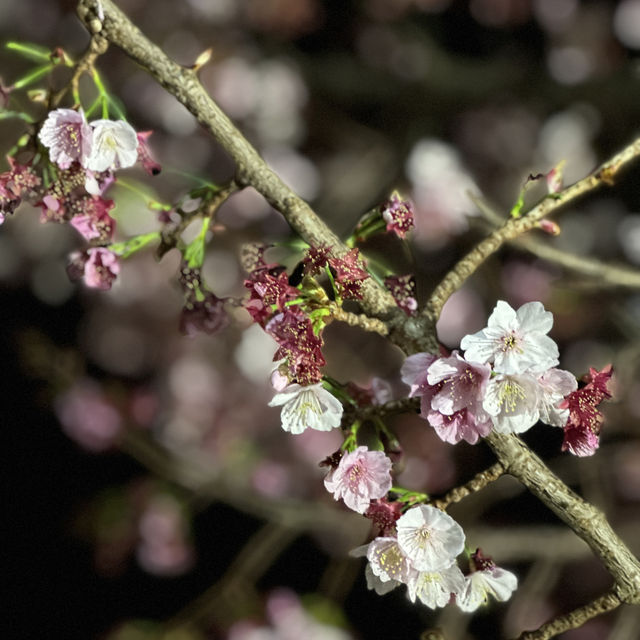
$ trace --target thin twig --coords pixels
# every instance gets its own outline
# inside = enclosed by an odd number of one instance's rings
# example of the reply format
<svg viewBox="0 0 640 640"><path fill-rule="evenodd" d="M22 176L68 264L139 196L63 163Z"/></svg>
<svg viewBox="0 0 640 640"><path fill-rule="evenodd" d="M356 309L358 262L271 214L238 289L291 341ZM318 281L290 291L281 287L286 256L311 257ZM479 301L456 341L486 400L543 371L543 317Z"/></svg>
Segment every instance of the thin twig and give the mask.
<svg viewBox="0 0 640 640"><path fill-rule="evenodd" d="M434 321L439 317L442 308L451 295L460 288L463 284L490 255L494 253L505 243L536 227L539 222L570 202L605 184L610 185L618 172L640 154L640 139L638 139L615 155L586 177L551 197L547 197L521 218L512 218L478 244L464 257L454 267L443 279L432 293L424 308L423 313Z"/></svg>
<svg viewBox="0 0 640 640"><path fill-rule="evenodd" d="M512 240L512 244L529 252L546 261L583 275L596 279L604 286L610 286L634 288L640 288L640 270L625 266L606 263L588 256L583 256L555 248L539 238L526 236ZM495 227L504 224L505 219L498 213L482 198L468 191L468 196L478 208L485 219Z"/></svg>
<svg viewBox="0 0 640 640"><path fill-rule="evenodd" d="M580 627L588 620L602 614L614 610L622 603L616 593L612 591L605 594L597 598L590 603L574 610L567 614L561 616L533 631L525 632L518 636L517 640L547 640L556 636L562 632Z"/></svg>
<svg viewBox="0 0 640 640"><path fill-rule="evenodd" d="M505 469L502 463L498 462L493 465L484 471L479 473L466 483L449 491L444 497L433 502L432 505L443 510L452 504L460 501L467 496L484 488L501 477L504 473Z"/></svg>
<svg viewBox="0 0 640 640"><path fill-rule="evenodd" d="M217 610L223 606L228 607L234 593L243 587L252 587L269 568L275 559L279 555L290 545L297 535L296 532L284 526L273 523L268 523L253 534L229 566L223 577L167 622L168 629L189 626L204 627Z"/></svg>
<svg viewBox="0 0 640 640"><path fill-rule="evenodd" d="M383 336L389 335L389 329L385 323L376 318L372 318L366 315L349 312L336 306L331 308L331 317L335 320L346 323L350 326L358 327L366 331L377 333Z"/></svg>

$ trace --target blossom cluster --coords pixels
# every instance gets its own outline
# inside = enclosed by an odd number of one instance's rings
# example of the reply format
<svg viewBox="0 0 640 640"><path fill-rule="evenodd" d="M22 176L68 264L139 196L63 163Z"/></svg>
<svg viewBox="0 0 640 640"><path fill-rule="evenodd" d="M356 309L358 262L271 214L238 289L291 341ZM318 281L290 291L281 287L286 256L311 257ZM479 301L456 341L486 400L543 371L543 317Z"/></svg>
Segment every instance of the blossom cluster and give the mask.
<svg viewBox="0 0 640 640"><path fill-rule="evenodd" d="M411 387L410 395L421 398L421 416L428 420L442 440L454 444L462 440L474 444L493 430L503 434L524 432L539 421L566 429L563 449L578 455L591 455L597 447L601 415L596 408L600 401L609 396L606 386L611 374L610 366L601 372L593 370L588 385L578 391L576 378L569 372L555 367L559 362L557 345L547 334L553 325L553 317L540 302L525 303L516 311L507 302L499 301L488 321L488 326L477 333L465 336L461 342L462 354L455 350L449 356L441 357L426 353L415 354L406 359L401 372L403 381Z"/></svg>
<svg viewBox="0 0 640 640"><path fill-rule="evenodd" d="M369 544L354 550L351 554L357 556L366 555L368 562L365 572L368 587L382 595L402 584L407 585L407 595L413 603L417 599L432 609L443 607L453 601L464 611L473 611L486 602L489 594L502 601L508 599L517 586L517 579L515 575L495 565L490 559L482 556L479 550L471 556L470 573L465 576L457 564L457 557L465 549L465 535L459 524L446 513L430 505L421 505L410 508L398 518L393 529L374 539Z"/></svg>
<svg viewBox="0 0 640 640"><path fill-rule="evenodd" d="M89 123L81 110L58 108L49 113L38 133L38 139L47 151L50 165L37 167L39 155L24 166L9 157L10 170L0 175L0 223L24 200L41 209L41 222L68 222L88 242L89 248L70 255L69 275L74 279L83 279L88 286L100 289L109 289L120 271L116 254L106 246L112 242L116 224L110 214L115 202L103 196L114 180L116 170L132 166L138 161L151 176L159 173L160 167L151 156L146 142L151 132L138 133L124 120L99 119ZM38 173L41 167L47 174L46 182Z"/></svg>
<svg viewBox="0 0 640 640"><path fill-rule="evenodd" d="M361 285L369 276L360 259L358 249L353 249L340 258L331 257L327 247L308 248L300 264L302 282L296 285L283 267L276 263L268 263L265 259L266 246L252 246L245 251L244 262L249 275L244 284L249 291L249 297L244 306L251 316L278 344L273 360L279 363L271 381L277 393L269 404L273 406L281 406L282 428L297 435L309 427L323 432L340 426L343 410L341 402L323 385L321 368L326 364L322 351L324 329L331 304L337 304L342 297L354 299L362 298ZM323 288L316 279L321 274L329 274L336 301L332 303Z"/></svg>

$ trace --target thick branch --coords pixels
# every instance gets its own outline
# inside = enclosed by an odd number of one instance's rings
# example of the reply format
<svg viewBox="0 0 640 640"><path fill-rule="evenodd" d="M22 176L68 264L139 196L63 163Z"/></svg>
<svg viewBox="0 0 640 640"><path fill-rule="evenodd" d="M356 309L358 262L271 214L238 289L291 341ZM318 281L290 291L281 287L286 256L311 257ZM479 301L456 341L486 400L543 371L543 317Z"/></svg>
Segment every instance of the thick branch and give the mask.
<svg viewBox="0 0 640 640"><path fill-rule="evenodd" d="M458 290L462 285L488 257L494 253L505 243L536 227L541 220L556 212L561 207L604 184L611 184L617 173L626 165L640 155L640 138L604 163L590 175L568 187L553 197L547 197L523 217L510 219L481 242L454 266L432 293L423 312L435 322L439 316L442 308L452 293Z"/></svg>
<svg viewBox="0 0 640 640"><path fill-rule="evenodd" d="M505 468L506 472L518 479L562 520L570 526L591 548L600 559L615 580L615 592L623 602L640 604L640 563L613 530L602 512L581 498L548 469L542 460L537 456L517 437L503 435L493 432L486 439Z"/></svg>

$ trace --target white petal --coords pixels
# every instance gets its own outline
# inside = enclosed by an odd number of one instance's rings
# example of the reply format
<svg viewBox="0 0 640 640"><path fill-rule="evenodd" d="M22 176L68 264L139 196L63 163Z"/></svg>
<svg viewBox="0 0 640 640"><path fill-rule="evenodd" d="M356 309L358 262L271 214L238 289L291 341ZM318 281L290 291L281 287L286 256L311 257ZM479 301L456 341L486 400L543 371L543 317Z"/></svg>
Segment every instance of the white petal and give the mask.
<svg viewBox="0 0 640 640"><path fill-rule="evenodd" d="M517 319L521 329L525 332L539 332L545 334L549 332L553 325L553 314L545 310L541 302L536 301L527 303L521 306L516 313Z"/></svg>

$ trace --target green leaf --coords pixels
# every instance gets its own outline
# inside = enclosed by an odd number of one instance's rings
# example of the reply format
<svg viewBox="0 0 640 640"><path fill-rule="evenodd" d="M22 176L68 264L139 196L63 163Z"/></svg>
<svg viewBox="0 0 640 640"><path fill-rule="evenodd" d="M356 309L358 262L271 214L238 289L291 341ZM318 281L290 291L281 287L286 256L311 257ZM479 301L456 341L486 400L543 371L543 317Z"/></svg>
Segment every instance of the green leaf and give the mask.
<svg viewBox="0 0 640 640"><path fill-rule="evenodd" d="M197 237L184 249L184 258L190 268L200 268L204 261L206 236L209 226L209 218L204 218L202 222L202 227Z"/></svg>
<svg viewBox="0 0 640 640"><path fill-rule="evenodd" d="M155 240L160 238L160 231L155 231L149 233L136 236L124 242L116 243L109 245L108 248L116 254L124 259L127 258Z"/></svg>
<svg viewBox="0 0 640 640"><path fill-rule="evenodd" d="M17 81L13 85L15 89L21 89L33 83L50 72L54 65L50 63L39 67L38 67L27 74Z"/></svg>
<svg viewBox="0 0 640 640"><path fill-rule="evenodd" d="M5 43L5 48L16 52L29 59L36 61L51 61L51 51L44 47L31 43L21 43L13 41Z"/></svg>
<svg viewBox="0 0 640 640"><path fill-rule="evenodd" d="M33 123L34 121L31 116L27 114L22 112L12 111L0 111L0 120L9 119L14 118L23 120L28 123Z"/></svg>

